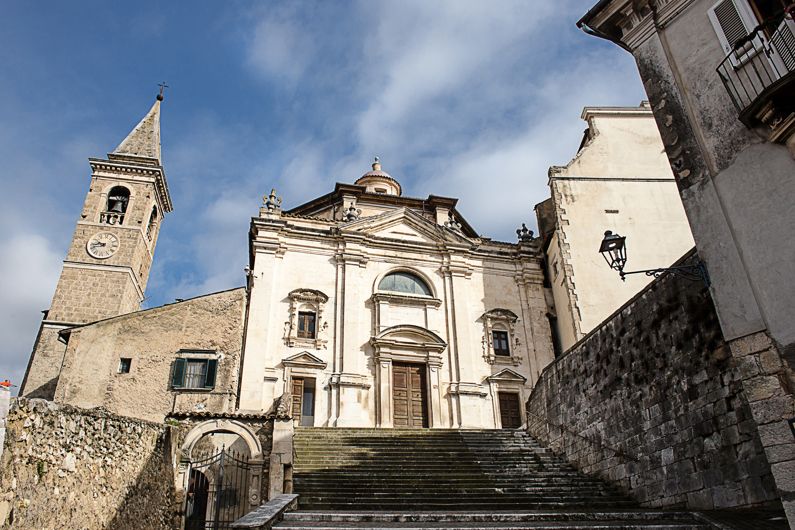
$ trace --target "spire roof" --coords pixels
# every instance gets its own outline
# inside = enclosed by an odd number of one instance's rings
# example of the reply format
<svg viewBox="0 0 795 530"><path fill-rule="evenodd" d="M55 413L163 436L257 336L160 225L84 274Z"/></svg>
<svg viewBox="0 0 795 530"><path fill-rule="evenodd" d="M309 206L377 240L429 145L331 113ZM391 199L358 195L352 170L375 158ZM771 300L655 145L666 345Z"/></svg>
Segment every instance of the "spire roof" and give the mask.
<svg viewBox="0 0 795 530"><path fill-rule="evenodd" d="M159 166L161 163L160 124L160 109L162 96L158 96L155 102L149 111L138 124L118 146L110 154L147 158L156 160Z"/></svg>

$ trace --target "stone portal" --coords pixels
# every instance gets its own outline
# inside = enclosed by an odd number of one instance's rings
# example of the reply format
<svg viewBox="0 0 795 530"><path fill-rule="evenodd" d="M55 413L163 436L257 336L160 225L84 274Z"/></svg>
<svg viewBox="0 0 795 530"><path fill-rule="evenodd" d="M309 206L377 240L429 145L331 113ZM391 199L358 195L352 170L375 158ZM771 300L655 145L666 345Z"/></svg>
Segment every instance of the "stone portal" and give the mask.
<svg viewBox="0 0 795 530"><path fill-rule="evenodd" d="M392 371L393 375L392 395L393 403L393 427L406 427L423 428L428 427L427 400L427 382L426 365L402 363L393 363Z"/></svg>

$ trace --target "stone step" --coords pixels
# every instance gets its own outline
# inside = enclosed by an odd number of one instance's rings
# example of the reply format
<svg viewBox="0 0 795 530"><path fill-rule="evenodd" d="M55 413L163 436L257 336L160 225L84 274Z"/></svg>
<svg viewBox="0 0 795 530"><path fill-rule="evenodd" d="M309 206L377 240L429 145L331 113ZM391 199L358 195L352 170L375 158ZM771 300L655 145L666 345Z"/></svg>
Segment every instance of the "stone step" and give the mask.
<svg viewBox="0 0 795 530"><path fill-rule="evenodd" d="M377 461L369 462L345 462L341 463L329 462L316 462L304 463L299 458L294 466L297 473L303 470L336 470L342 474L348 470L355 472L364 472L373 471L384 472L393 470L402 472L449 471L452 464L459 473L464 471L508 473L512 471L538 474L539 476L548 475L557 475L573 473L572 469L552 466L546 467L522 465L481 464L474 462L467 463L461 462L413 462L399 463L386 462L382 463Z"/></svg>
<svg viewBox="0 0 795 530"><path fill-rule="evenodd" d="M561 511L547 512L543 511L505 512L486 511L482 512L471 511L461 512L410 512L318 511L298 510L284 514L284 521L349 522L508 522L555 521L573 520L578 521L620 520L629 521L662 520L691 522L694 518L690 512L655 510L607 511Z"/></svg>
<svg viewBox="0 0 795 530"><path fill-rule="evenodd" d="M597 479L581 475L569 464L542 447L525 433L518 431L344 429L297 429L295 438L294 486L304 510L439 510L446 511L477 510L509 510L525 513L529 510L569 510L573 509L609 510L634 508L635 504ZM438 528L478 527L478 521L440 521ZM344 524L342 520L303 521L307 524ZM410 520L382 521L378 524L396 525L409 524ZM561 520L549 520L548 524L558 524Z"/></svg>
<svg viewBox="0 0 795 530"><path fill-rule="evenodd" d="M576 530L586 529L619 530L707 530L710 526L695 521L691 515L684 512L636 511L522 512L401 512L397 513L377 512L343 512L299 511L285 514L282 522L275 528L299 528L358 529L364 528L383 529L428 529L435 528L456 529L514 529L518 528L559 530L563 529Z"/></svg>
<svg viewBox="0 0 795 530"><path fill-rule="evenodd" d="M295 485L307 489L337 488L374 489L380 489L393 488L397 489L410 488L431 488L438 489L443 486L453 488L490 487L506 490L516 488L544 488L569 490L580 489L584 491L613 491L613 489L598 482L592 482L585 484L580 484L573 480L553 483L538 481L530 481L518 479L508 481L504 480L488 482L481 480L466 479L458 480L404 480L352 481L339 482L335 476L327 479L295 479Z"/></svg>
<svg viewBox="0 0 795 530"><path fill-rule="evenodd" d="M339 503L341 502L326 503L317 501L303 505L305 509L314 510L363 510L386 511L412 510L453 512L462 510L462 504L458 502L428 502L408 504L404 503L383 501L373 502ZM479 502L467 501L466 508L472 510L518 511L537 510L560 510L583 509L610 510L633 508L631 504L589 502L583 503L527 502Z"/></svg>
<svg viewBox="0 0 795 530"><path fill-rule="evenodd" d="M663 520L628 523L620 521L582 521L551 522L489 523L450 523L446 522L436 523L318 523L311 522L280 523L274 527L286 530L298 530L312 527L316 530L353 530L374 529L417 530L427 530L441 528L448 530L514 530L518 528L526 530L706 530L711 527L693 523L677 523Z"/></svg>

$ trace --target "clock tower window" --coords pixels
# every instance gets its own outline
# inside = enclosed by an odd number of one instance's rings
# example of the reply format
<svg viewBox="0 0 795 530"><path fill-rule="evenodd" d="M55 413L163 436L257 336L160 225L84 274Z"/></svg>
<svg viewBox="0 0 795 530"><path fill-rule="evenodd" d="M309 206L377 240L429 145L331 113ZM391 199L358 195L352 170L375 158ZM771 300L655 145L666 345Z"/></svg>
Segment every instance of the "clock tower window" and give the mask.
<svg viewBox="0 0 795 530"><path fill-rule="evenodd" d="M115 186L109 192L107 201L106 210L100 214L100 222L106 224L114 225L123 223L124 218L130 198L130 191L126 188L122 186Z"/></svg>

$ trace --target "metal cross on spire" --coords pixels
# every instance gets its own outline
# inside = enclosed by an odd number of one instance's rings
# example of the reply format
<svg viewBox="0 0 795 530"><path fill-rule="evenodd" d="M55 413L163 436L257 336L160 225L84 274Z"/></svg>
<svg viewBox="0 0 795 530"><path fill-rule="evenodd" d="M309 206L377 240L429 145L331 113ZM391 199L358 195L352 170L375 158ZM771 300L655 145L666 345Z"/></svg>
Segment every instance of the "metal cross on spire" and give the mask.
<svg viewBox="0 0 795 530"><path fill-rule="evenodd" d="M164 97L164 92L165 88L169 88L169 84L168 86L165 81L157 85L160 87L160 91L157 97L158 101L163 101Z"/></svg>

